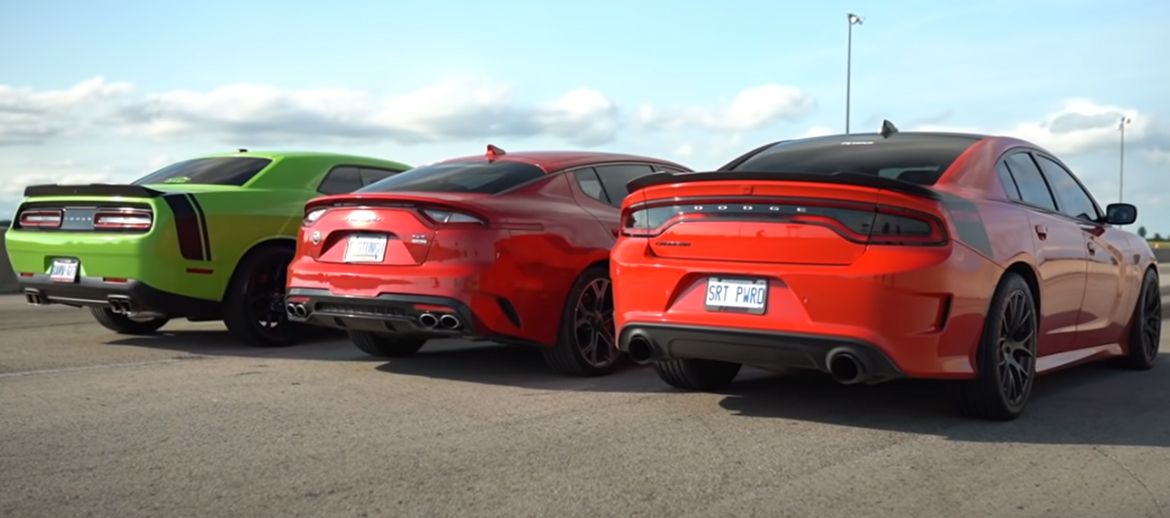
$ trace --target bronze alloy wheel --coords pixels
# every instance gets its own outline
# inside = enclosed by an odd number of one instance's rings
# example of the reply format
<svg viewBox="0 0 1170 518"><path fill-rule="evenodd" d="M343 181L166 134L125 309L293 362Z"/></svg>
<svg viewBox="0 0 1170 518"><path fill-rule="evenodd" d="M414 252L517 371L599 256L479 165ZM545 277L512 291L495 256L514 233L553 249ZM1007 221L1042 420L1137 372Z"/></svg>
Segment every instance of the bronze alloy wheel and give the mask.
<svg viewBox="0 0 1170 518"><path fill-rule="evenodd" d="M611 281L607 278L597 278L589 282L580 293L574 312L574 339L583 359L592 367L604 368L616 361L618 354L614 337L613 299Z"/></svg>
<svg viewBox="0 0 1170 518"><path fill-rule="evenodd" d="M1037 342L1037 321L1035 312L1027 299L1028 295L1022 291L1013 291L1004 305L997 338L998 348L998 366L1001 390L1006 403L1013 407L1021 405L1028 396L1035 376L1035 354Z"/></svg>

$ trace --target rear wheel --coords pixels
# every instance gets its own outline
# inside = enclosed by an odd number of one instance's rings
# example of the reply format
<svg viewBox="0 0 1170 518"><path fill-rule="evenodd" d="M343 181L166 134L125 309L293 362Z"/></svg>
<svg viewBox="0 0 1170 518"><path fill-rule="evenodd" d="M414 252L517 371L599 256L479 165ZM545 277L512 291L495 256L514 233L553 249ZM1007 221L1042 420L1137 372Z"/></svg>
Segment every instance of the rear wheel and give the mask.
<svg viewBox="0 0 1170 518"><path fill-rule="evenodd" d="M742 364L703 359L671 359L653 363L655 372L666 383L677 388L692 390L716 390L729 386L742 368Z"/></svg>
<svg viewBox="0 0 1170 518"><path fill-rule="evenodd" d="M1148 270L1144 276L1141 290L1134 311L1133 322L1128 339L1129 347L1127 355L1120 360L1124 367L1137 370L1148 370L1154 367L1160 348L1162 311L1160 284L1157 276L1153 270Z"/></svg>
<svg viewBox="0 0 1170 518"><path fill-rule="evenodd" d="M550 367L561 374L577 376L598 376L612 373L618 366L624 355L617 349L615 341L612 287L606 267L593 267L586 270L571 289L562 313L559 339L556 346L542 349L543 356Z"/></svg>
<svg viewBox="0 0 1170 518"><path fill-rule="evenodd" d="M224 303L224 321L230 333L237 339L250 345L264 347L279 347L296 343L300 326L288 320L283 303L288 266L293 257L293 251L277 246L265 246L249 253L239 265L228 288Z"/></svg>
<svg viewBox="0 0 1170 518"><path fill-rule="evenodd" d="M132 317L114 312L107 307L89 307L91 312L97 322L108 329L121 334L136 335L145 335L153 333L168 323L169 319L157 317Z"/></svg>
<svg viewBox="0 0 1170 518"><path fill-rule="evenodd" d="M369 355L377 357L405 357L413 355L425 345L427 339L414 338L363 331L348 330L348 334L353 344L360 350Z"/></svg>
<svg viewBox="0 0 1170 518"><path fill-rule="evenodd" d="M1039 327L1039 319L1030 287L1020 275L1008 272L1001 281L994 294L976 355L978 375L975 379L952 382L952 398L960 413L975 418L1005 421L1017 418L1023 411L1030 397L1036 373L1035 368Z"/></svg>

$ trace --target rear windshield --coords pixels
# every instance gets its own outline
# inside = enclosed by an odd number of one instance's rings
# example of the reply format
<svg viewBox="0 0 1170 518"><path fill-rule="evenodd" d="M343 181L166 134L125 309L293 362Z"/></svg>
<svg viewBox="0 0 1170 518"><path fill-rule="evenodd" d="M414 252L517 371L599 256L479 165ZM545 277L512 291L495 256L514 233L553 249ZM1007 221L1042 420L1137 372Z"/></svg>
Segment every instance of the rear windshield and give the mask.
<svg viewBox="0 0 1170 518"><path fill-rule="evenodd" d="M819 173L849 172L876 175L924 185L933 185L942 173L978 139L963 136L896 135L888 139L867 135L852 137L833 137L826 139L810 139L779 143L729 169L737 171Z"/></svg>
<svg viewBox="0 0 1170 518"><path fill-rule="evenodd" d="M193 159L179 162L169 165L133 182L134 185L162 184L201 184L242 186L271 163L271 159L254 157L211 157Z"/></svg>
<svg viewBox="0 0 1170 518"><path fill-rule="evenodd" d="M460 162L440 163L423 166L406 171L368 185L354 192L456 192L496 194L545 175L542 169L533 165L515 162Z"/></svg>

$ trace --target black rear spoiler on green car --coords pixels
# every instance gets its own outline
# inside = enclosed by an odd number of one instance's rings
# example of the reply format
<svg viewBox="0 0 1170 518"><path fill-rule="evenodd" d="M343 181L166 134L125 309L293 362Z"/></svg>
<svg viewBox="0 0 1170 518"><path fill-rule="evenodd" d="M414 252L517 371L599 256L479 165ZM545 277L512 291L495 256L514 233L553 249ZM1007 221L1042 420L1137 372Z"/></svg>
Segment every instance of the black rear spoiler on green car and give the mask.
<svg viewBox="0 0 1170 518"><path fill-rule="evenodd" d="M99 184L77 185L44 184L28 186L24 192L24 197L47 196L109 196L151 198L162 196L164 192L137 185L123 184Z"/></svg>

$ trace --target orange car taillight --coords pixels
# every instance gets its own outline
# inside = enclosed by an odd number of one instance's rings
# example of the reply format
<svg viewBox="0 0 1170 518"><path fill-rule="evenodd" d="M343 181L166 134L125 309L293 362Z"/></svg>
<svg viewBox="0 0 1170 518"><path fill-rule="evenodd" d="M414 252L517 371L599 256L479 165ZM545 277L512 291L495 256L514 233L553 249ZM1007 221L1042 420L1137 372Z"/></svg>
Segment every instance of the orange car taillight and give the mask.
<svg viewBox="0 0 1170 518"><path fill-rule="evenodd" d="M660 204L628 209L623 214L622 234L631 237L655 237L674 225L694 221L727 222L744 221L770 221L780 223L800 223L818 225L830 228L846 239L863 244L896 245L938 245L946 243L946 236L940 221L932 216L914 211L880 206L876 211L872 205L816 200L762 202L750 199L744 200L728 199L724 200L697 200L693 202L673 200Z"/></svg>
<svg viewBox="0 0 1170 518"><path fill-rule="evenodd" d="M151 212L136 210L98 210L94 216L94 229L147 229L151 228L153 221Z"/></svg>
<svg viewBox="0 0 1170 518"><path fill-rule="evenodd" d="M62 222L62 210L57 210L31 209L21 213L19 217L19 226L26 227L56 228L60 226Z"/></svg>

